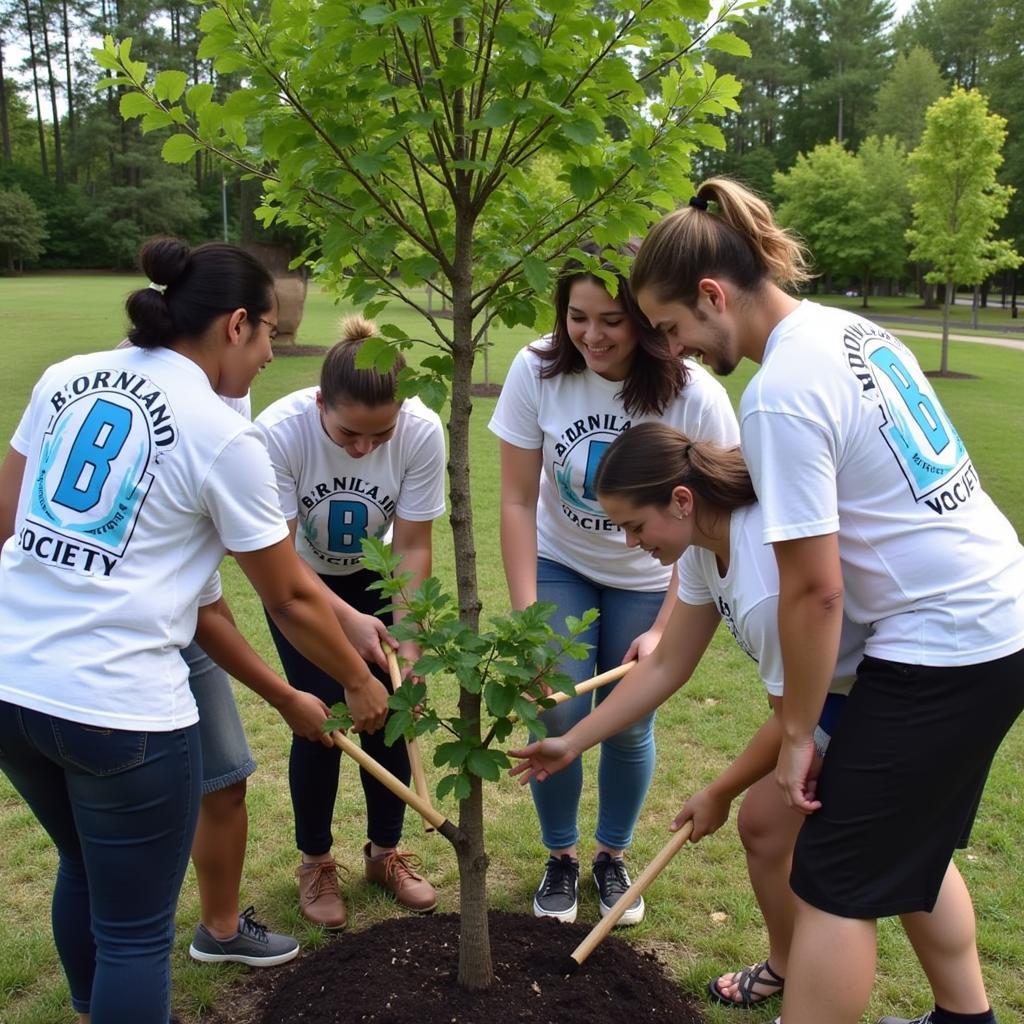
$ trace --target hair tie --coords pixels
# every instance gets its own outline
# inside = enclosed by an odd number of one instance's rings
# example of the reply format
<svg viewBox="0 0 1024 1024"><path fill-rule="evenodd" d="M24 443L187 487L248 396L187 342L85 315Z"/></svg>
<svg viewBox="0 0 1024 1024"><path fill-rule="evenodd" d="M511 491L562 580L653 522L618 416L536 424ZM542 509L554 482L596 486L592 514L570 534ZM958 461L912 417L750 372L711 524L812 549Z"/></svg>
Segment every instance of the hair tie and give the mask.
<svg viewBox="0 0 1024 1024"><path fill-rule="evenodd" d="M707 211L709 206L708 200L695 194L689 200L689 205L703 211Z"/></svg>
<svg viewBox="0 0 1024 1024"><path fill-rule="evenodd" d="M167 286L166 284L158 284L152 281L148 283L148 288L156 291L162 295L166 292Z"/></svg>

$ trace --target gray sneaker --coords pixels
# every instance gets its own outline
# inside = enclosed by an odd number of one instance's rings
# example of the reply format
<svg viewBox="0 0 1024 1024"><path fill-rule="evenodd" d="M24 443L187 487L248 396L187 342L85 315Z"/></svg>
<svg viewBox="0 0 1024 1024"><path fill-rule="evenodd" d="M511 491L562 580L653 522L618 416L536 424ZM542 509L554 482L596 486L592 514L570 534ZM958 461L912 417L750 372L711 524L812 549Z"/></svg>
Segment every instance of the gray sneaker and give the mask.
<svg viewBox="0 0 1024 1024"><path fill-rule="evenodd" d="M240 915L238 931L234 937L224 940L218 939L201 923L197 925L189 951L190 956L197 961L214 963L221 962L236 962L256 967L269 967L285 963L293 959L299 953L299 944L294 938L269 931L267 927L255 920L255 908L251 906Z"/></svg>
<svg viewBox="0 0 1024 1024"><path fill-rule="evenodd" d="M547 862L544 876L535 894L534 901L534 917L552 917L564 923L573 923L577 917L579 866L578 860L564 853L561 857L549 856Z"/></svg>
<svg viewBox="0 0 1024 1024"><path fill-rule="evenodd" d="M879 1019L878 1024L930 1024L932 1016L932 1011L929 1011L924 1014L916 1018L910 1019L892 1016L885 1016Z"/></svg>
<svg viewBox="0 0 1024 1024"><path fill-rule="evenodd" d="M602 918L607 916L630 887L632 883L622 858L613 858L606 852L602 851L592 863L592 873L599 895L599 907ZM644 898L641 894L629 905L616 923L616 927L628 926L641 922L645 912Z"/></svg>

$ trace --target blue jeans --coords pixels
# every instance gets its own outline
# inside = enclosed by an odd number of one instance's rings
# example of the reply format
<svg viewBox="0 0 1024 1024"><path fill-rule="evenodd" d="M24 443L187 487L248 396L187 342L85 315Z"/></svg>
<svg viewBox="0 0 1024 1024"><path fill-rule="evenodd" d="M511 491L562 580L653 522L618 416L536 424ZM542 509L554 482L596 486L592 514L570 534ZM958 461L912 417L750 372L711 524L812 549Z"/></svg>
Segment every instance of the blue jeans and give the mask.
<svg viewBox="0 0 1024 1024"><path fill-rule="evenodd" d="M561 564L539 557L537 572L537 599L558 605L551 622L557 629L569 615L580 617L590 607L599 609L599 619L580 639L592 645L586 660L566 659L562 667L577 683L618 665L634 639L652 626L665 596L665 591L639 592L601 586ZM628 847L652 778L655 760L654 713L602 742L598 778L598 817L595 835L597 842L615 850ZM582 759L578 760L542 783L531 781L531 788L541 827L541 840L549 851L575 846L579 838L577 818L583 780ZM542 718L551 737L564 734L591 711L593 697L588 693L565 702L544 713ZM596 690L596 703L601 703L615 684Z"/></svg>
<svg viewBox="0 0 1024 1024"><path fill-rule="evenodd" d="M52 905L53 936L69 985L74 1010L92 1014L92 1024L166 1024L170 1016L170 955L173 943L175 907L187 865L201 797L202 769L198 725L170 732L142 732L86 726L0 701L0 766L58 848L59 861Z"/></svg>

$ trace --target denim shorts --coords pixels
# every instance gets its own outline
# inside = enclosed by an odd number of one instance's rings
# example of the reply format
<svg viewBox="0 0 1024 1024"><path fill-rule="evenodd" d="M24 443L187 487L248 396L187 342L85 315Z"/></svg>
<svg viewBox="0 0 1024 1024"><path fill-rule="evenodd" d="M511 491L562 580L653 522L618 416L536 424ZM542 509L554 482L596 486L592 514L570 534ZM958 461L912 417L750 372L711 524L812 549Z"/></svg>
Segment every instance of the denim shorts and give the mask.
<svg viewBox="0 0 1024 1024"><path fill-rule="evenodd" d="M189 684L198 707L203 766L203 794L217 791L244 780L256 770L256 764L248 744L227 674L194 641L180 652L189 668Z"/></svg>

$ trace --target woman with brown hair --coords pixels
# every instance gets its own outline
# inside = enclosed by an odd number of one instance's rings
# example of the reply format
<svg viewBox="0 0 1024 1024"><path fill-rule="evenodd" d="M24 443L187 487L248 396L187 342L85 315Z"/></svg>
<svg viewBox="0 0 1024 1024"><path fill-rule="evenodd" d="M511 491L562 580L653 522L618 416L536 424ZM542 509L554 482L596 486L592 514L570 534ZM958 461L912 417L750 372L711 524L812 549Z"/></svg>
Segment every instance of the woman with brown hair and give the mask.
<svg viewBox="0 0 1024 1024"><path fill-rule="evenodd" d="M556 604L555 623L597 607L601 616L581 639L593 646L587 659L567 662L562 668L577 681L651 652L675 600L668 567L656 566L626 545L624 535L598 504L592 481L602 455L620 434L642 420L661 419L693 435L731 444L738 438L734 415L724 389L697 365L679 358L639 312L624 276L608 261L600 269L618 282L614 297L602 277L572 260L558 277L553 334L519 351L507 376L489 428L501 438L501 546L512 606L520 610L538 599ZM607 913L630 884L623 858L649 786L655 761L653 715L603 742L598 773L599 802L593 875L602 915ZM534 915L574 921L578 904L578 809L584 777L579 761L552 785L531 788L548 857L533 903ZM591 697L579 696L543 714L549 736L565 732L591 709ZM642 898L625 912L620 923L633 924L643 917ZM601 257L599 246L587 245L588 255Z"/></svg>
<svg viewBox="0 0 1024 1024"><path fill-rule="evenodd" d="M525 760L512 772L542 781L607 735L652 712L688 681L723 620L742 649L756 662L773 712L727 771L686 801L671 827L675 830L692 819L694 843L717 830L727 819L732 801L746 790L736 823L746 852L751 882L770 936L766 960L709 982L709 992L717 1002L748 1008L782 991L786 975L795 903L788 885L790 859L802 816L787 808L771 774L781 745L784 684L777 627L778 581L773 555L760 541L761 515L739 448L725 449L707 442L693 442L668 426L646 422L625 433L606 451L594 483L605 512L625 531L626 542L665 565L677 564L678 599L657 649L626 676L594 712L566 733L509 753ZM816 736L820 755L824 753L863 648L865 631L847 625L837 666Z"/></svg>

